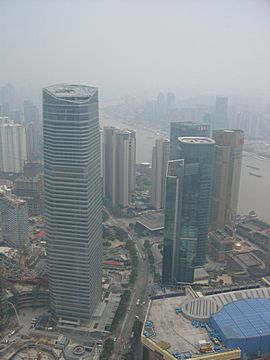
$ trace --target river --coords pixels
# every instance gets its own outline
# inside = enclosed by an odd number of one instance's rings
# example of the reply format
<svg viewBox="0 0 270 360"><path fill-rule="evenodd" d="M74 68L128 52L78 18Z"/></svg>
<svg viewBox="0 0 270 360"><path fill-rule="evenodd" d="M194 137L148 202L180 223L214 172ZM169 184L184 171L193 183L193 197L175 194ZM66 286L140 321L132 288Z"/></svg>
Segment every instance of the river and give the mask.
<svg viewBox="0 0 270 360"><path fill-rule="evenodd" d="M239 195L238 211L242 214L247 214L249 211L254 210L260 218L270 222L270 160L266 161L258 158L257 157L247 153L243 153L240 188ZM126 128L135 129L137 133L136 135L137 163L145 162L151 162L151 152L156 138L158 138L158 131L145 128L141 126L131 126L118 121L102 117L101 120L101 125L112 125L121 128ZM250 173L261 175L261 177L252 176ZM258 170L254 169L246 166L250 166L260 169Z"/></svg>
<svg viewBox="0 0 270 360"><path fill-rule="evenodd" d="M260 159L253 155L244 152L242 160L241 179L240 185L239 200L238 207L239 213L245 214L254 209L258 216L263 219L270 222L270 160L264 160ZM259 175L260 177L250 175L250 173ZM250 166L255 167L250 169Z"/></svg>

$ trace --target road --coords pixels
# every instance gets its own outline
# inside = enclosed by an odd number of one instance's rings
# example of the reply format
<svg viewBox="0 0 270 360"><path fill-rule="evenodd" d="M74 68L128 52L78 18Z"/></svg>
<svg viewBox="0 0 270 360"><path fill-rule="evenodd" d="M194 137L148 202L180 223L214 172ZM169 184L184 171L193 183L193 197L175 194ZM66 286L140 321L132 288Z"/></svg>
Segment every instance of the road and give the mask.
<svg viewBox="0 0 270 360"><path fill-rule="evenodd" d="M113 360L120 360L122 356L128 349L130 338L132 331L133 324L136 316L138 316L141 321L143 322L146 311L149 299L149 294L151 290L152 284L152 278L149 269L149 265L147 257L143 256L144 250L141 242L134 238L134 242L135 242L138 253L139 264L138 265L138 276L133 288L131 291L131 297L128 309L124 319L120 324L115 334L116 340L114 348L114 352L111 358ZM138 299L140 299L140 303L141 305L137 306L136 304ZM132 234L129 235L132 237Z"/></svg>

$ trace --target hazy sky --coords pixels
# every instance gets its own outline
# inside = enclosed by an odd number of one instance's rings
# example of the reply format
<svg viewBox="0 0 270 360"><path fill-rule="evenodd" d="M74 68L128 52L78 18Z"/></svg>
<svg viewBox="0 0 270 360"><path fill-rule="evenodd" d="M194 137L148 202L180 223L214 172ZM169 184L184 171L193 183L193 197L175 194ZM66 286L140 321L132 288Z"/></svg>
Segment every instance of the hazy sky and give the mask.
<svg viewBox="0 0 270 360"><path fill-rule="evenodd" d="M0 85L11 83L18 85L33 84L35 88L59 82L77 82L97 86L105 93L111 94L119 92L173 90L183 93L202 93L251 95L260 96L270 95L270 1L266 0L0 0Z"/></svg>

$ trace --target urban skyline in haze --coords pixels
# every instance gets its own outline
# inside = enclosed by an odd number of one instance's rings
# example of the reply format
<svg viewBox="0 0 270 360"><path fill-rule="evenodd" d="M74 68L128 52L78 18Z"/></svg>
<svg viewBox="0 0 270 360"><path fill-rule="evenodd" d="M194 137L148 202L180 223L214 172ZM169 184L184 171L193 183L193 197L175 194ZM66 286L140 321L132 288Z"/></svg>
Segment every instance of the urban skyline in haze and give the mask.
<svg viewBox="0 0 270 360"><path fill-rule="evenodd" d="M73 1L65 0L36 2L32 0L21 1L15 0L2 0L0 4L0 20L3 27L0 36L2 55L0 61L0 73L1 85L11 83L17 86L29 86L36 91L49 83L67 83L93 84L98 87L103 96L112 96L129 92L139 92L143 91L156 92L163 88L181 95L206 93L224 96L236 95L261 97L270 96L270 69L268 65L270 57L270 6L267 0L232 0L222 1L206 0L202 2L197 0L167 1L156 0L142 1Z"/></svg>
<svg viewBox="0 0 270 360"><path fill-rule="evenodd" d="M270 0L43 0L0 0L1 45L0 68L0 358L45 360L52 356L63 359L108 360L196 359L217 358L224 360L256 359L270 355L270 66Z"/></svg>

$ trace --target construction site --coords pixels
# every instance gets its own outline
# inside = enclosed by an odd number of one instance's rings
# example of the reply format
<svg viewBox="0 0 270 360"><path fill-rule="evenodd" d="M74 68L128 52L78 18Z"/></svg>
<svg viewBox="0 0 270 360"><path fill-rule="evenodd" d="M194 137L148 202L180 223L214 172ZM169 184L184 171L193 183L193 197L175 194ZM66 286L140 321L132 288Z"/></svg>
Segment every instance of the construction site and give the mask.
<svg viewBox="0 0 270 360"><path fill-rule="evenodd" d="M30 218L28 222L28 237L20 248L9 247L0 238L0 267L1 271L0 278L0 358L7 360L68 359L72 360L81 359L98 359L103 347L104 340L111 335L110 329L124 290L128 287L131 270L130 254L125 242L114 239L110 247L106 246L104 250L102 287L103 293L101 301L97 308L91 321L71 326L58 322L50 310L46 258L46 247L44 223L42 216Z"/></svg>

